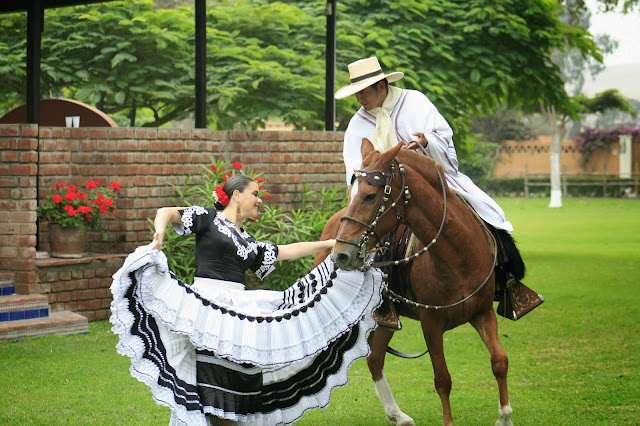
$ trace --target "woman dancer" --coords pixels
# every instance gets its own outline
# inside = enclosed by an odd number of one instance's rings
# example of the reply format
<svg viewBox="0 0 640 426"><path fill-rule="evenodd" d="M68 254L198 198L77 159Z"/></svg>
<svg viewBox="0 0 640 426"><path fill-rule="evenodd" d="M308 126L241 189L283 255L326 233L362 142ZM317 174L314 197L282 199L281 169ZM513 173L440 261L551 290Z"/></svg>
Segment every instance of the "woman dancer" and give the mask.
<svg viewBox="0 0 640 426"><path fill-rule="evenodd" d="M257 241L241 227L242 218L256 217L261 203L257 182L238 174L228 179L224 186L216 188L216 210L199 206L160 208L156 216L153 243L135 250L116 274L111 288L114 299L111 305L113 330L119 337L118 352L131 358L130 374L150 387L155 401L172 409L171 424L229 424L233 421L269 425L294 423L309 409L327 406L332 389L346 384L348 368L355 359L368 355L367 334L376 326L370 314L380 304L381 274L375 269L365 272L335 270L330 258L284 291L244 290L245 271L251 268L261 280L273 270L275 261L299 258L332 247L335 241L303 242L279 246ZM160 249L169 222L182 235L196 234L196 276L193 285L184 284L169 271L166 258Z"/></svg>

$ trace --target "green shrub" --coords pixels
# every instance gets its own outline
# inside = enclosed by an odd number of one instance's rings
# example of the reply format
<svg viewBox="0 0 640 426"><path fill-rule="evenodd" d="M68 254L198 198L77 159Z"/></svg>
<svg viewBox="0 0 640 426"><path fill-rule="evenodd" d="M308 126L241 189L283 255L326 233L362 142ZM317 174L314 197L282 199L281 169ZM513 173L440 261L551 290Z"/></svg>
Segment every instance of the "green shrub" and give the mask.
<svg viewBox="0 0 640 426"><path fill-rule="evenodd" d="M318 240L326 222L332 215L346 205L346 190L342 188L334 188L330 190L311 191L305 183L301 195L300 207L296 209L284 210L263 203L263 211L256 221L245 220L244 225L245 229L258 240L281 245L302 241L313 241ZM173 199L175 206L186 206L197 205L210 207L214 205L213 191L216 186L223 184L227 177L240 173L253 178L261 185L265 182L259 173L243 169L241 164L215 160L211 158L212 166L203 168L200 183L191 184L192 176L188 177L182 186L174 186L177 195ZM163 243L163 251L167 256L170 269L183 281L192 283L195 272L195 238L181 236L171 229L168 229ZM252 272L247 272L247 288L283 289L294 283L296 279L310 271L313 263L313 256L278 263L274 271L261 283ZM261 197L267 201L269 196L261 187ZM150 226L153 230L153 222L150 218Z"/></svg>

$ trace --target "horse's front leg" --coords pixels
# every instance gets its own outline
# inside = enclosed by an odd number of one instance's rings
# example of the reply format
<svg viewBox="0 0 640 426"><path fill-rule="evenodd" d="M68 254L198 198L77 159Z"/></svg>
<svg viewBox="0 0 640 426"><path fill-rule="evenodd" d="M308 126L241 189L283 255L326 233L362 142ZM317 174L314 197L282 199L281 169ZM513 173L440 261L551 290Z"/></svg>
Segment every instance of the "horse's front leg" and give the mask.
<svg viewBox="0 0 640 426"><path fill-rule="evenodd" d="M431 360L434 374L434 385L437 393L441 400L443 420L443 425L448 426L453 426L453 422L450 401L450 394L452 386L452 380L446 362L444 351L443 336L444 330L441 324L432 320L432 312L422 311L420 316L423 333L427 346Z"/></svg>
<svg viewBox="0 0 640 426"><path fill-rule="evenodd" d="M371 348L371 353L366 360L373 379L376 391L382 403L386 415L389 420L399 426L415 426L413 419L401 411L394 398L383 371L386 352L389 343L395 331L383 328L378 328L369 335L369 344Z"/></svg>

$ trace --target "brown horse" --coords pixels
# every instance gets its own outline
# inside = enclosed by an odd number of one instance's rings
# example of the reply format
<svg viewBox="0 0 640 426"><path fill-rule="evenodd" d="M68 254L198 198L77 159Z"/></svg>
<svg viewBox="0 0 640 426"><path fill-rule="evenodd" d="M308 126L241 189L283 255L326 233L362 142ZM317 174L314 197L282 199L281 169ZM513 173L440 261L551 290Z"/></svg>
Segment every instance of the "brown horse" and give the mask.
<svg viewBox="0 0 640 426"><path fill-rule="evenodd" d="M381 155L368 140L364 138L362 146L363 165L351 185L348 205L329 220L323 233L322 239L336 237L338 241L332 252L333 259L340 268L351 270L363 267L365 250L371 250L402 221L409 227L421 241L417 248L423 253L412 260L406 267L410 285L409 293L413 301L419 304L401 303L400 314L420 320L433 368L435 388L441 400L443 413L443 425L453 424L449 398L452 384L445 358L443 344L443 332L469 322L477 331L490 353L492 371L498 383L499 395L499 419L495 425L512 425L507 385L508 360L498 339L496 316L493 307L494 287L495 243L470 210L445 184L443 168L430 158L409 150L401 149L402 143ZM383 372L385 354L394 331L379 326L369 337L371 352L367 361L375 386L389 420L399 425L414 425L413 419L402 412L395 401ZM326 256L327 252L317 255L318 260Z"/></svg>

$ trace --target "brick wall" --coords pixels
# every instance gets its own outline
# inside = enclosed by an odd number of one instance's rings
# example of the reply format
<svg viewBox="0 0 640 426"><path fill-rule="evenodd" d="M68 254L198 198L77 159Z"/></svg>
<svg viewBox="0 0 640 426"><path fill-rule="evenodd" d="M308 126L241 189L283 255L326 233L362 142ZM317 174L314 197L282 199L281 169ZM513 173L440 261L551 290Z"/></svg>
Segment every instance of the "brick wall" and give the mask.
<svg viewBox="0 0 640 426"><path fill-rule="evenodd" d="M37 283L30 288L25 288L24 284L16 283L16 293L35 293L47 295L51 311L72 311L86 316L90 321L108 319L110 312L110 306L112 299L110 288L112 281L112 275L121 267L125 255L90 255L80 259L36 259L36 267Z"/></svg>
<svg viewBox="0 0 640 426"><path fill-rule="evenodd" d="M36 245L36 195L38 131L38 125L0 125L0 272L13 272L17 282L32 283L36 281L35 271Z"/></svg>
<svg viewBox="0 0 640 426"><path fill-rule="evenodd" d="M106 185L117 180L123 187L116 200L117 216L104 220L108 238L103 242L97 232L88 232L87 252L116 254L129 252L139 245L150 242L147 218L154 217L157 208L173 204L171 200L176 194L172 185L182 185L190 174L197 177L189 181L196 183L205 166L210 165L210 157L231 162L238 161L258 172L263 173L265 190L271 195L268 204L285 208L295 206L304 182L313 190L344 185L344 166L342 160L342 132L225 132L202 129L90 128L39 127L35 125L0 125L0 272L13 272L23 289L35 289L42 277L36 277L36 243L41 251L49 250L47 223L41 224L36 232L36 216L37 196L41 199L51 193L52 187L59 179L80 185L96 178Z"/></svg>
<svg viewBox="0 0 640 426"><path fill-rule="evenodd" d="M303 183L308 183L311 189L331 188L336 185L343 185L342 135L330 132L221 132L199 130L125 128L40 128L40 197L47 195L54 183L61 179L81 185L96 178L107 185L116 179L121 185L122 190L116 201L118 210L115 220L106 220L108 241L101 241L98 233L90 233L88 251L102 253L129 252L139 244L151 241L146 218L153 217L157 208L172 204L171 198L177 195L172 185L182 185L190 174L196 177L189 182L197 183L204 166L211 165L210 157L233 162L238 161L258 172L263 173L265 190L271 195L268 204L291 208L299 200L298 191L302 190ZM42 249L49 249L44 226L39 239Z"/></svg>

